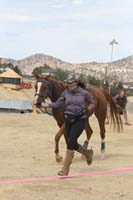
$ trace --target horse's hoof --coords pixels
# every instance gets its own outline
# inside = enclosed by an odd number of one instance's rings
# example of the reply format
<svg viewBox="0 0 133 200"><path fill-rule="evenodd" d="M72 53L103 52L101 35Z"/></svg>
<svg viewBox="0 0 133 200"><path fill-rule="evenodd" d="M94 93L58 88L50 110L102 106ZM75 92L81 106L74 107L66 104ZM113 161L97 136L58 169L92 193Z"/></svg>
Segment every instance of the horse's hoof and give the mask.
<svg viewBox="0 0 133 200"><path fill-rule="evenodd" d="M57 156L56 158L56 162L61 162L63 158L61 157L63 156Z"/></svg>

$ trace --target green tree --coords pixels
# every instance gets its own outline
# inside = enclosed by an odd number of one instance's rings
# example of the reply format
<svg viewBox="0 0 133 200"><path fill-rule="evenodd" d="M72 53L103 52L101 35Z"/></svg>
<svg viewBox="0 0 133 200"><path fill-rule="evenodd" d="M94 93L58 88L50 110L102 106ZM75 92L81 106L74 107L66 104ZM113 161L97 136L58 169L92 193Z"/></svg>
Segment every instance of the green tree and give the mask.
<svg viewBox="0 0 133 200"><path fill-rule="evenodd" d="M110 92L112 96L114 96L120 92L121 89L122 91L123 87L123 86L121 82L117 83L115 83L112 87L111 85Z"/></svg>
<svg viewBox="0 0 133 200"><path fill-rule="evenodd" d="M35 67L32 73L32 74L37 73L39 74L44 73L51 73L52 69L51 70L50 66L45 63L43 66Z"/></svg>
<svg viewBox="0 0 133 200"><path fill-rule="evenodd" d="M5 68L10 68L11 69L20 75L22 75L22 73L18 66L13 67L15 66L11 63L3 63L1 64L0 62L0 68L7 69Z"/></svg>
<svg viewBox="0 0 133 200"><path fill-rule="evenodd" d="M15 66L13 69L14 71L20 75L22 75L22 73L18 66Z"/></svg>
<svg viewBox="0 0 133 200"><path fill-rule="evenodd" d="M88 83L91 85L98 87L100 87L100 80L95 78L95 77L88 76Z"/></svg>
<svg viewBox="0 0 133 200"><path fill-rule="evenodd" d="M64 70L60 68L56 68L53 72L53 77L57 80L62 81L66 80L70 72L66 70Z"/></svg>

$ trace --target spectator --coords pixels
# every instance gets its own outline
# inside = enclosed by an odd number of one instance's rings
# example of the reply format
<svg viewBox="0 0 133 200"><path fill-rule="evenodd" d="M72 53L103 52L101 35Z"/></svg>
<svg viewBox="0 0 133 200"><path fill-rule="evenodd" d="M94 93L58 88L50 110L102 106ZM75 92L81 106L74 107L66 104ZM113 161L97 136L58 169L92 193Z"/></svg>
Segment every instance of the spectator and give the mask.
<svg viewBox="0 0 133 200"><path fill-rule="evenodd" d="M124 116L125 124L127 125L131 125L128 120L128 116L126 107L127 103L127 97L124 91L125 90L121 90L114 98L114 100L117 106L119 113L119 114ZM107 114L106 124L109 124L110 116L110 112L108 109Z"/></svg>

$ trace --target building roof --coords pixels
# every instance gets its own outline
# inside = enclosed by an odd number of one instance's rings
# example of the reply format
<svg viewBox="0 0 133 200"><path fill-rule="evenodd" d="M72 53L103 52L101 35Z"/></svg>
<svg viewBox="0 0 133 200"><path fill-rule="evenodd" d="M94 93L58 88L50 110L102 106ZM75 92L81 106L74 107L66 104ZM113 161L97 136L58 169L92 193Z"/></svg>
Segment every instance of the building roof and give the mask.
<svg viewBox="0 0 133 200"><path fill-rule="evenodd" d="M9 68L7 68L6 71L0 74L0 77L13 78L21 78L21 76L11 69Z"/></svg>

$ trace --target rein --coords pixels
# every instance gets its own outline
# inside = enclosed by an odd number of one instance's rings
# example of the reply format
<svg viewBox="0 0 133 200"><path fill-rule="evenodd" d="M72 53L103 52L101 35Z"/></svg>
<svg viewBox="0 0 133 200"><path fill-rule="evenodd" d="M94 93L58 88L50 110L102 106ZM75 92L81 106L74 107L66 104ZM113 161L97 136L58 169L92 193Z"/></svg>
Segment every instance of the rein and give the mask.
<svg viewBox="0 0 133 200"><path fill-rule="evenodd" d="M42 106L38 108L42 111L42 113L46 114L45 113L51 116L52 116L52 112L49 112L47 108L43 108Z"/></svg>

